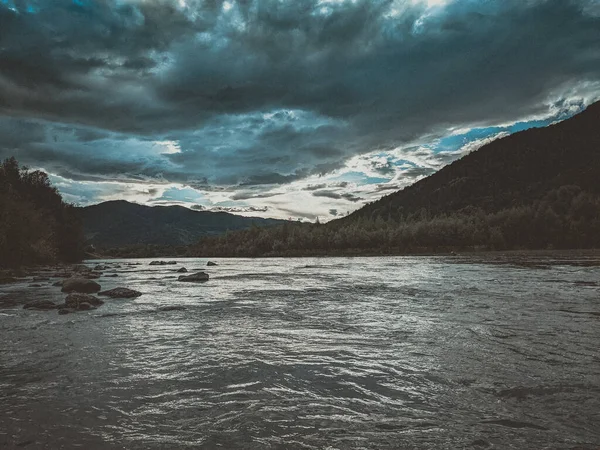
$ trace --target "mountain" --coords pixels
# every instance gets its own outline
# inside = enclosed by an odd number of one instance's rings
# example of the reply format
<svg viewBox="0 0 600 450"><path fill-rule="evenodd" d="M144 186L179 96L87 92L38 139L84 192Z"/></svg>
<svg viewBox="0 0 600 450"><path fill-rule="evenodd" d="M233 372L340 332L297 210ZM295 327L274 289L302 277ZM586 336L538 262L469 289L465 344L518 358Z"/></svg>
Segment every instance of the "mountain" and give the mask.
<svg viewBox="0 0 600 450"><path fill-rule="evenodd" d="M391 217L396 219L425 210L431 215L460 211L471 208L480 208L487 213L513 207L528 205L543 198L547 193L562 186L578 186L581 190L596 194L600 193L600 101L588 107L585 111L562 122L545 127L526 130L494 141L443 168L436 173L400 191L391 194L358 210L344 219L351 221L361 217Z"/></svg>
<svg viewBox="0 0 600 450"><path fill-rule="evenodd" d="M188 245L196 242L200 237L221 234L227 231L239 230L249 228L253 226L263 227L276 225L285 222L281 220L239 216L224 212L195 211L181 206L145 206L124 201L108 201L96 205L79 208L79 214L83 221L86 242L101 248L106 248L142 244L169 245Z"/></svg>
<svg viewBox="0 0 600 450"><path fill-rule="evenodd" d="M240 231L224 238L205 238L191 250L191 254L242 256L361 254L394 254L447 251L452 250L576 248L600 248L600 101L567 120L542 128L530 129L496 140L465 156L428 177L368 205L343 218L324 224L290 224L263 230Z"/></svg>

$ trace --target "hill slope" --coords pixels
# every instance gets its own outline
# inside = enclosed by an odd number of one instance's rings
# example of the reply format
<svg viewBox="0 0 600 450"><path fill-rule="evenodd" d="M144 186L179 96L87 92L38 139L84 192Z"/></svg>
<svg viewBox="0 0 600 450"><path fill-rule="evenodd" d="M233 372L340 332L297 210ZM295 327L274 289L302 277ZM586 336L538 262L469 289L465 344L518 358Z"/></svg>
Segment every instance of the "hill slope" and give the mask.
<svg viewBox="0 0 600 450"><path fill-rule="evenodd" d="M360 209L345 220L354 220L359 217L392 217L397 219L418 212L424 208L432 215L450 212L458 212L466 208L478 207L489 213L516 206L528 205L546 195L549 191L572 184L591 193L600 194L600 102L592 105L578 115L559 123L543 128L529 129L492 142L454 162L432 175L402 190L387 196Z"/></svg>
<svg viewBox="0 0 600 450"><path fill-rule="evenodd" d="M237 230L249 228L254 225L261 226L271 226L284 223L280 220L245 217L223 212L194 211L180 206L160 206L152 207L121 201L110 201L91 206L80 208L79 213L83 220L86 242L101 248L105 248L139 244L174 245L188 245L193 243L203 236L222 234L229 230Z"/></svg>
<svg viewBox="0 0 600 450"><path fill-rule="evenodd" d="M600 103L596 103L572 118L544 128L526 130L492 142L454 162L432 175L404 189L365 206L346 217L321 225L288 225L265 230L252 230L235 233L226 239L205 239L190 251L195 254L242 256L437 252L453 249L521 249L560 248L600 248Z"/></svg>

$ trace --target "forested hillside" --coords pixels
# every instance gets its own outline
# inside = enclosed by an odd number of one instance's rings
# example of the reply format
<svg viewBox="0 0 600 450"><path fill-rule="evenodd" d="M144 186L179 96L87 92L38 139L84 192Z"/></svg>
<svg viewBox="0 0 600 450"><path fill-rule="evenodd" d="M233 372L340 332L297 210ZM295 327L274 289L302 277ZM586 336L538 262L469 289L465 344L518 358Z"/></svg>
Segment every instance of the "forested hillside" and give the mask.
<svg viewBox="0 0 600 450"><path fill-rule="evenodd" d="M495 141L445 167L431 176L362 208L343 220L355 220L359 217L376 217L400 219L423 212L429 215L461 211L465 209L478 208L486 212L495 212L508 208L530 205L541 200L553 190L566 186L576 186L582 191L592 194L600 194L600 103L595 103L577 116L545 128L530 129Z"/></svg>

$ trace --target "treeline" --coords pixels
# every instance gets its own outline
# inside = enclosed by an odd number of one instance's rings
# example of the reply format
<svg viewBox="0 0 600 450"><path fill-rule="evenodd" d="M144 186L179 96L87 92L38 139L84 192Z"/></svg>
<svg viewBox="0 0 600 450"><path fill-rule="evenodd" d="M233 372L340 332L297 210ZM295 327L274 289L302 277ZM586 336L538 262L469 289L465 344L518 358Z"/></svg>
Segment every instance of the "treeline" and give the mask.
<svg viewBox="0 0 600 450"><path fill-rule="evenodd" d="M323 225L315 224L287 223L282 226L271 228L255 228L202 239L199 243L189 249L186 256L229 256L236 257L371 254L403 254L433 252L477 250L547 249L600 248L600 195L583 191L579 186L567 185L548 192L541 200L488 213L478 207L469 207L457 212L433 215L427 208L422 208L417 212L398 218L386 217L374 213L368 217L359 217L346 221L336 221Z"/></svg>
<svg viewBox="0 0 600 450"><path fill-rule="evenodd" d="M186 246L163 245L157 244L135 244L131 245L118 247L111 247L95 246L92 251L100 257L106 257L127 259L134 258L169 257L185 257L190 255L190 249Z"/></svg>
<svg viewBox="0 0 600 450"><path fill-rule="evenodd" d="M0 267L14 267L25 265L56 262L60 261L73 262L82 259L84 238L81 223L73 206L64 202L57 190L52 186L46 173L38 170L32 171L20 166L14 157L0 163Z"/></svg>

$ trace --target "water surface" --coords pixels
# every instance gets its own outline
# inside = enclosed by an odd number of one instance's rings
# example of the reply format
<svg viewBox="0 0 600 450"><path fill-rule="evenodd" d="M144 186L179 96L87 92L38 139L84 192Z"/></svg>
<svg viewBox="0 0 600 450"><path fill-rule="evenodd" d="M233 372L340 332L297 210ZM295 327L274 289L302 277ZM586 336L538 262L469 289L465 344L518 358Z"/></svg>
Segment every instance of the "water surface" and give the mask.
<svg viewBox="0 0 600 450"><path fill-rule="evenodd" d="M597 449L600 444L600 269L595 258L544 255L536 258L460 257L308 258L286 259L216 259L218 267L206 267L207 259L179 259L176 266L148 266L149 260L112 260L104 274L118 273L119 277L98 279L104 290L121 285L144 292L135 300L109 300L97 310L61 316L55 312L25 311L19 306L0 309L0 448L170 449L187 448L393 449L400 448ZM60 288L49 286L53 279L39 288L28 287L29 282L0 287L0 296L49 298L62 303ZM200 285L177 282L175 270L182 266L209 272L211 280ZM182 310L160 311L163 306L182 306Z"/></svg>

